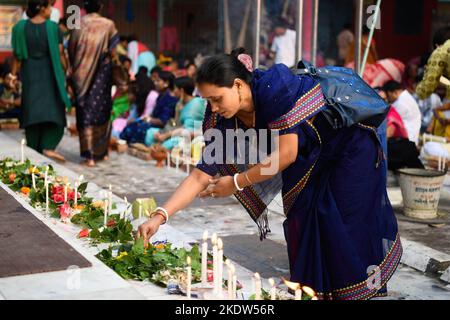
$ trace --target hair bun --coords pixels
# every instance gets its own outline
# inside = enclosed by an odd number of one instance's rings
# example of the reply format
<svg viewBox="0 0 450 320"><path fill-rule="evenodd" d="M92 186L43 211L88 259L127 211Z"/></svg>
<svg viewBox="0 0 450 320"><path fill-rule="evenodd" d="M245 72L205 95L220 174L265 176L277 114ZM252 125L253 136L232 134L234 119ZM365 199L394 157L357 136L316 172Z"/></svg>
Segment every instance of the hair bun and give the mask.
<svg viewBox="0 0 450 320"><path fill-rule="evenodd" d="M232 50L231 55L232 56L236 58L238 58L239 55L243 54L247 53L246 52L245 48L241 47L237 48L236 48Z"/></svg>

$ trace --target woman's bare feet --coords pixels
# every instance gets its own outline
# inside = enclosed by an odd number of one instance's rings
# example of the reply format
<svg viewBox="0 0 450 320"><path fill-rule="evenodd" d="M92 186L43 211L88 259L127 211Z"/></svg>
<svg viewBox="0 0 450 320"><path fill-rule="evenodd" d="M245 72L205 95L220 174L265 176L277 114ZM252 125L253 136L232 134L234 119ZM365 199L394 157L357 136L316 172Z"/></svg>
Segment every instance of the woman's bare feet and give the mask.
<svg viewBox="0 0 450 320"><path fill-rule="evenodd" d="M91 168L96 166L96 164L94 160L91 159L89 160L90 159L86 160L82 163L88 167L92 167Z"/></svg>
<svg viewBox="0 0 450 320"><path fill-rule="evenodd" d="M43 153L46 157L50 158L58 162L65 163L66 161L64 157L55 151L51 150L44 150Z"/></svg>

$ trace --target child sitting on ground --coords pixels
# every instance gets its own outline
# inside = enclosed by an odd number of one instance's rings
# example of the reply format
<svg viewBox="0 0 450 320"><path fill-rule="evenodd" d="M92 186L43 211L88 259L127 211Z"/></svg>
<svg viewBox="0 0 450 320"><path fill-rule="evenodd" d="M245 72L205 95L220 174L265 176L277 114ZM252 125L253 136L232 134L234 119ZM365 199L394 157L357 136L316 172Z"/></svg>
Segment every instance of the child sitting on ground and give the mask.
<svg viewBox="0 0 450 320"><path fill-rule="evenodd" d="M10 74L2 74L3 83L0 86L0 119L15 119L20 120L21 110L20 111L21 102L20 87L20 82Z"/></svg>

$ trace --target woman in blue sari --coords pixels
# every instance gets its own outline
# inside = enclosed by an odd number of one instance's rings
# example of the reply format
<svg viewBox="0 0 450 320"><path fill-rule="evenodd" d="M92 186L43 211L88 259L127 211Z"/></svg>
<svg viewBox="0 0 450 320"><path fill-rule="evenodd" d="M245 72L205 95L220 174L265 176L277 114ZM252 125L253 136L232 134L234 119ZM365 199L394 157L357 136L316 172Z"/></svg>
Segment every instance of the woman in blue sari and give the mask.
<svg viewBox="0 0 450 320"><path fill-rule="evenodd" d="M151 128L163 129L169 120L175 116L175 107L178 101L173 92L174 90L174 85L175 77L170 72L160 71L155 81L155 87L159 94L155 107L150 117L141 118L127 126L120 135L121 139L126 140L129 144L138 143L144 144L147 132Z"/></svg>
<svg viewBox="0 0 450 320"><path fill-rule="evenodd" d="M402 253L397 223L387 195L385 162L380 141L375 128L360 125L334 130L321 113L327 108L319 83L309 76L294 75L285 65L276 65L267 71L253 70L250 57L239 48L230 55L221 55L207 59L199 69L197 79L199 92L209 102L204 121L206 147L201 162L164 205L153 212L149 220L139 228L138 237L143 237L145 242L174 214L188 205L196 196L225 197L234 194L258 225L262 240L270 231L267 218L267 206L278 192L282 190L284 210L287 218L284 225L292 281L316 289L318 298L329 300L363 300L387 294L386 284L398 266ZM259 130L268 129L279 134L274 139L274 151L255 165L240 165L221 160L220 147L208 148L217 141L217 132L242 129L246 132L253 128ZM229 140L222 145L229 146Z"/></svg>

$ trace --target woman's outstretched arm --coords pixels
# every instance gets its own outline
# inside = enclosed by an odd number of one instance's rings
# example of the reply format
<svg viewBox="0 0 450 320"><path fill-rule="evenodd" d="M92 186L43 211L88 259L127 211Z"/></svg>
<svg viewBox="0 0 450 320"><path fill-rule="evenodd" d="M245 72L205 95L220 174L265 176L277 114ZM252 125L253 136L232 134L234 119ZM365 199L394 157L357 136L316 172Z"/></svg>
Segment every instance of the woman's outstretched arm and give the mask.
<svg viewBox="0 0 450 320"><path fill-rule="evenodd" d="M207 188L212 178L211 176L198 169L194 169L190 175L185 179L170 198L162 207L167 210L169 216L172 216L179 211L187 207L199 194L201 192ZM161 224L163 224L165 220L163 216L158 214L139 227L138 231L137 238L144 238L145 245L147 245L150 239L158 230Z"/></svg>

